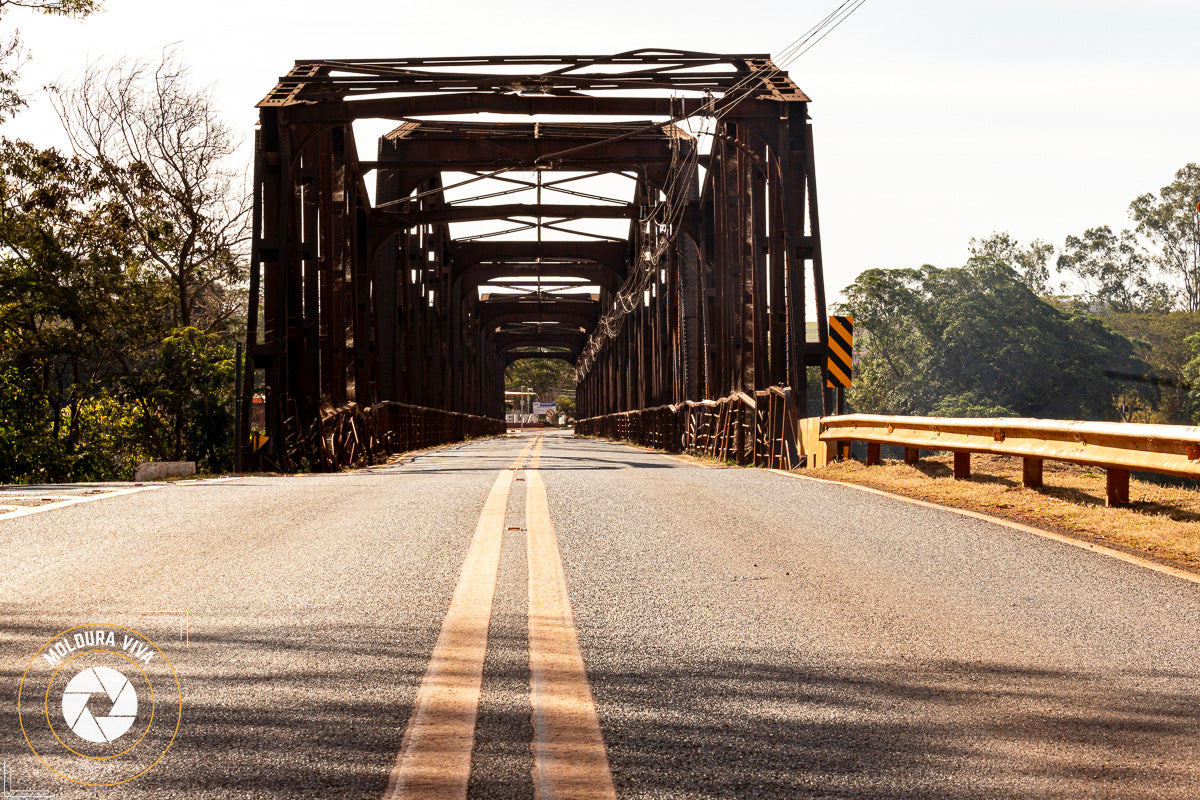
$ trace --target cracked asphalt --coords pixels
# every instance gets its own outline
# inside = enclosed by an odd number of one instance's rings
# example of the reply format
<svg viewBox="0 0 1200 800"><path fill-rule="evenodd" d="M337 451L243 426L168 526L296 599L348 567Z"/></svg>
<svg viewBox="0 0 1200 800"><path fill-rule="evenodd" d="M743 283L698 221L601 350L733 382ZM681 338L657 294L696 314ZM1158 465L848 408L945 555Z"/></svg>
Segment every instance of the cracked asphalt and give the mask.
<svg viewBox="0 0 1200 800"><path fill-rule="evenodd" d="M610 443L550 434L540 458L581 646L619 798L1195 798L1200 791L1200 585L980 520L761 470L708 467ZM400 464L350 473L178 484L0 519L0 742L7 792L17 789L63 798L381 798L489 487L535 431L416 454ZM22 673L42 642L73 625L96 621L135 628L155 640L179 673L184 705L179 735L159 765L120 789L83 787L58 779L32 756L18 727L15 702ZM533 798L523 481L511 493L486 659L469 792L471 798ZM90 487L56 487L53 496L88 495Z"/></svg>

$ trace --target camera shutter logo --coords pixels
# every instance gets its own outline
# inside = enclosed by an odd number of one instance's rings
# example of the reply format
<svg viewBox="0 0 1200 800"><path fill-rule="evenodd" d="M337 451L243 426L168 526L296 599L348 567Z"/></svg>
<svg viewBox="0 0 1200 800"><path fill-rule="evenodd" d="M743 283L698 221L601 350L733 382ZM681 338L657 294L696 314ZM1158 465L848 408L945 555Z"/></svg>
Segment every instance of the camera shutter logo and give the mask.
<svg viewBox="0 0 1200 800"><path fill-rule="evenodd" d="M129 731L137 717L138 703L136 691L132 683L118 670L104 666L87 667L72 678L64 689L61 703L63 715L73 733L88 742L97 743L114 742ZM97 716L92 710L109 706L107 713Z"/></svg>
<svg viewBox="0 0 1200 800"><path fill-rule="evenodd" d="M16 711L23 737L37 760L58 777L84 786L109 787L131 782L160 763L172 746L182 723L183 692L173 666L158 645L132 628L110 623L86 623L66 629L40 645L31 657L18 685ZM155 692L156 683L167 691Z"/></svg>

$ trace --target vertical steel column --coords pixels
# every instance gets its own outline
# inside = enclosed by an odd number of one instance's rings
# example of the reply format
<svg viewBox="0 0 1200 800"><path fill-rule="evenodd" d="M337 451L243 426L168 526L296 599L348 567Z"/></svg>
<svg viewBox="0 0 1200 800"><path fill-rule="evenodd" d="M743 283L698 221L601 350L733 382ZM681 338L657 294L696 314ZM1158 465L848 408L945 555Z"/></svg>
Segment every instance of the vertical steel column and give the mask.
<svg viewBox="0 0 1200 800"><path fill-rule="evenodd" d="M748 164L749 182L747 189L749 195L747 232L748 266L752 276L751 312L753 316L753 383L745 386L747 392L765 388L771 384L769 365L769 321L770 313L767 294L768 281L766 195L766 147L746 127L746 143L754 163Z"/></svg>

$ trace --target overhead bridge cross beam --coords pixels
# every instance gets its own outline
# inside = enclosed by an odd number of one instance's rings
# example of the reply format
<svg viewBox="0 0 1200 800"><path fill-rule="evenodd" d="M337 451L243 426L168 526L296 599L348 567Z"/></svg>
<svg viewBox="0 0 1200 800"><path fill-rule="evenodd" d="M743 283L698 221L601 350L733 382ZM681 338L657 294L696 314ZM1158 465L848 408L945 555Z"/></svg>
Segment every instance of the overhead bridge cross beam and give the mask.
<svg viewBox="0 0 1200 800"><path fill-rule="evenodd" d="M587 416L790 386L794 413L804 413L810 368L819 370L827 333L809 99L767 56L652 49L615 54L298 61L258 105L246 364L238 404L240 466L285 469L352 462L353 454L328 455L343 440L328 427L357 409L393 409L368 413L376 426L404 424L403 407L448 411L445 438L503 416L504 367L512 360L549 353L575 363L579 412ZM354 122L371 119L393 121L368 158L360 159ZM451 118L483 111L502 118L485 121Z"/></svg>
<svg viewBox="0 0 1200 800"><path fill-rule="evenodd" d="M529 218L540 217L562 219L632 219L638 216L638 209L630 205L540 204L480 204L441 207L412 213L381 211L373 212L373 221L376 225L389 228L407 229L413 226L522 217Z"/></svg>

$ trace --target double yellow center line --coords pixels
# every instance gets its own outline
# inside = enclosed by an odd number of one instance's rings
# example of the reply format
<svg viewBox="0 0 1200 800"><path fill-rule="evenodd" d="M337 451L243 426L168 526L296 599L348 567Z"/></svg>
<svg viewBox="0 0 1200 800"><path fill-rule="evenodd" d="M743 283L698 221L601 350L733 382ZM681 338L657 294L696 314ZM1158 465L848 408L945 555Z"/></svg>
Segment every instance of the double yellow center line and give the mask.
<svg viewBox="0 0 1200 800"><path fill-rule="evenodd" d="M466 800L488 632L498 570L508 498L514 475L533 448L527 472L526 520L529 573L529 632L535 793L539 800L615 800L615 793L595 706L587 681L545 486L538 470L543 438L538 437L498 476L486 500L453 597L416 701L384 798L392 800Z"/></svg>

